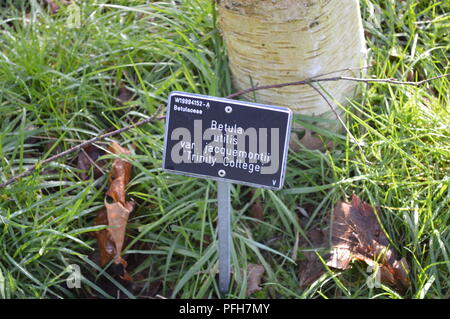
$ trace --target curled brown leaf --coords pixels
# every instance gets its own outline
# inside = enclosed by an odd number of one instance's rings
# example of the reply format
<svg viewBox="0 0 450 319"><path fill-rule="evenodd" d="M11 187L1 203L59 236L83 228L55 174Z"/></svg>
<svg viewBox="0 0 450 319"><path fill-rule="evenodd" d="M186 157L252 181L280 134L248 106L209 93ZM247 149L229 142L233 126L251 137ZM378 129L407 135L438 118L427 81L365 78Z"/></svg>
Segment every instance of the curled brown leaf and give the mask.
<svg viewBox="0 0 450 319"><path fill-rule="evenodd" d="M130 163L122 159L118 158L113 161L110 179L111 183L106 195L112 198L114 202L119 202L123 205L127 204L126 203L126 186L131 179L131 175L132 167ZM132 153L127 149L122 147L114 141L109 149L113 154L123 155L129 155Z"/></svg>
<svg viewBox="0 0 450 319"><path fill-rule="evenodd" d="M97 230L94 234L97 240L98 248L100 259L100 266L104 266L111 260L116 256L117 252L111 235L107 228L102 230L98 231ZM96 226L103 225L108 225L108 221L107 212L106 208L104 207L97 212L96 218L94 223Z"/></svg>
<svg viewBox="0 0 450 319"><path fill-rule="evenodd" d="M120 255L122 251L123 245L125 238L126 226L128 221L129 215L133 209L133 205L130 203L126 203L125 207L119 202L118 202L111 204L105 203L105 205L107 212L108 225L109 225L108 231L110 235L110 239L113 241L116 253L114 257L116 263L123 263Z"/></svg>
<svg viewBox="0 0 450 319"><path fill-rule="evenodd" d="M108 225L107 229L96 232L96 235L99 247L100 261L101 266L103 266L113 259L115 264L121 264L126 268L126 262L122 259L121 255L125 239L126 226L128 221L129 216L133 209L133 202L126 202L126 187L131 178L132 168L130 163L120 158L116 158L113 162L110 177L110 186L106 195L112 199L112 203L107 202L105 197L105 208L102 208L97 214L96 225ZM114 141L108 149L114 154L123 154L128 155L132 153L127 149L122 147ZM125 271L124 278L129 279Z"/></svg>

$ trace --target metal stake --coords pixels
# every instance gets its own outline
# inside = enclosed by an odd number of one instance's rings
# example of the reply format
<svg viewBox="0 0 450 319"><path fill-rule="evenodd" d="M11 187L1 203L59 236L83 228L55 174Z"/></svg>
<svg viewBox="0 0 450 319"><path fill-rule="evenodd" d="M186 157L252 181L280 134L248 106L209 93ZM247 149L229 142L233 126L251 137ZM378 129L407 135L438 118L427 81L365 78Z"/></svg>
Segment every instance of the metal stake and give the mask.
<svg viewBox="0 0 450 319"><path fill-rule="evenodd" d="M217 181L218 189L218 235L219 243L218 241L219 249L219 289L222 294L227 294L229 289L231 266L230 262L231 258L231 205L230 196L231 184L227 182L223 182Z"/></svg>

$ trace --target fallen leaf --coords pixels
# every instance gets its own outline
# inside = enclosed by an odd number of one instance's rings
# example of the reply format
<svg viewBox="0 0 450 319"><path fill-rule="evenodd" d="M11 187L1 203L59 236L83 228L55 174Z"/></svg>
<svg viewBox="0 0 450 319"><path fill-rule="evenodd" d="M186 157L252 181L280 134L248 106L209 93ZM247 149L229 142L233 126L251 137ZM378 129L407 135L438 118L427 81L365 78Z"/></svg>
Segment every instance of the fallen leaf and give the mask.
<svg viewBox="0 0 450 319"><path fill-rule="evenodd" d="M377 216L377 211L367 203L361 201L358 196L353 195L351 203L339 201L334 208L331 224L331 248L330 255L323 258L327 261L327 266L342 270L350 269L352 260L363 260L371 267L377 262L380 273L380 281L392 287L403 294L409 286L409 277L408 279L409 266L404 258L398 260L395 252L391 249L389 241L378 221ZM300 273L300 285L304 287L315 281L324 271L323 266L319 272L315 268L319 265L315 259L311 256L311 260L306 264ZM326 247L326 237L322 232L322 236L316 240L311 241Z"/></svg>
<svg viewBox="0 0 450 319"><path fill-rule="evenodd" d="M249 264L247 267L247 288L246 295L249 296L254 293L261 290L262 289L260 286L263 274L264 274L265 270L263 266L259 264Z"/></svg>
<svg viewBox="0 0 450 319"><path fill-rule="evenodd" d="M129 202L124 206L119 202L111 204L105 202L105 206L107 211L108 226L109 225L108 231L114 244L116 252L116 255L114 256L116 264L121 263L123 264L122 258L120 256L122 250L125 237L125 233L129 215L133 209L133 205Z"/></svg>
<svg viewBox="0 0 450 319"><path fill-rule="evenodd" d="M111 180L111 184L106 194L108 196L112 198L115 202L119 202L126 206L125 193L126 186L130 180L132 167L130 163L122 159L118 158L113 161L110 182ZM129 155L132 153L127 149L122 147L114 141L109 149L112 153L120 155L121 154Z"/></svg>
<svg viewBox="0 0 450 319"><path fill-rule="evenodd" d="M126 187L131 178L132 167L130 163L120 158L116 158L113 162L110 177L110 186L106 195L112 199L112 203L107 202L105 197L105 207L98 211L95 223L97 225L108 225L107 229L99 231L95 233L99 247L100 265L104 266L113 259L115 264L119 264L123 265L124 273L121 277L128 280L131 279L128 275L125 270L127 263L121 256L122 249L124 244L126 228L129 216L133 209L133 202L126 202ZM124 154L128 155L132 153L127 149L122 147L114 141L108 149L114 154Z"/></svg>
<svg viewBox="0 0 450 319"><path fill-rule="evenodd" d="M334 210L332 236L333 248L330 259L327 263L328 266L340 269L348 269L352 259L357 259L365 261L369 266L372 262L376 262L380 265L381 281L382 282L393 287L398 291L403 292L409 287L408 271L409 267L405 259L398 260L395 251L390 248L389 240L380 225L377 218L377 211L367 203L361 201L358 196L352 195L352 203L338 202Z"/></svg>
<svg viewBox="0 0 450 319"><path fill-rule="evenodd" d="M100 266L104 266L111 260L115 257L117 253L113 239L108 229L102 229L104 230L96 231L94 234L97 240L99 254L100 260ZM106 208L104 207L97 212L96 218L94 223L96 226L101 225L108 225L108 221L107 212Z"/></svg>

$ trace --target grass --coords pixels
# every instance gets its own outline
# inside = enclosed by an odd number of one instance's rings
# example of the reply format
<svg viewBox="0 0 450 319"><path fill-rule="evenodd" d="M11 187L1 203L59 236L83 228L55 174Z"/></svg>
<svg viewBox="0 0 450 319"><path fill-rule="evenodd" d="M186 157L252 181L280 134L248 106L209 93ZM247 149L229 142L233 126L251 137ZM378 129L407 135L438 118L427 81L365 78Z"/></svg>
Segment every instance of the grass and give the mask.
<svg viewBox="0 0 450 319"><path fill-rule="evenodd" d="M262 264L266 271L261 290L251 298L448 298L450 289L450 191L449 187L450 145L449 80L443 78L418 88L380 84L362 85L362 96L347 105L347 126L362 147L345 136L321 130L306 116L296 116L295 121L334 141L334 149L325 153L313 151L290 152L284 189L277 192L259 189L255 193L263 198L265 221L250 218L249 211L254 198L247 187L233 185L232 252L233 276L230 298L245 298L248 263ZM111 128L118 128L153 114L172 90L223 96L233 92L224 46L215 24L215 12L212 2L204 0L154 2L140 1L85 1L81 7L81 27L72 29L67 23L71 13L64 5L57 14L49 15L36 0L24 1L6 1L0 11L0 180L5 181L36 162ZM96 211L103 205L107 177L80 181L74 154L41 168L34 174L0 191L0 298L150 297L155 295L183 298L215 298L219 296L215 275L217 270L216 213L216 184L210 181L166 174L161 169L164 125L159 122L130 130L115 139L123 145L137 147L129 159L135 168L128 194L137 203L128 225L129 240L124 253L129 262L131 275L140 280L134 286L127 285L111 274L112 268L100 269L93 260L96 244L88 232L102 228L92 226ZM393 246L400 255L406 257L411 267L411 286L403 297L386 286L372 289L366 285L367 272L363 264L355 262L349 271L328 273L307 289L301 290L298 283L299 263L305 256L295 248L295 242L315 226L326 226L326 215L337 200L348 198L353 193L382 210L381 220ZM368 70L368 76L418 80L449 72L450 4L445 1L397 1L361 0L361 8L373 67ZM66 284L67 265L80 265L82 276L82 289L69 289ZM123 105L116 102L121 84L136 94L136 99ZM308 208L311 217L306 225L299 226L296 207Z"/></svg>

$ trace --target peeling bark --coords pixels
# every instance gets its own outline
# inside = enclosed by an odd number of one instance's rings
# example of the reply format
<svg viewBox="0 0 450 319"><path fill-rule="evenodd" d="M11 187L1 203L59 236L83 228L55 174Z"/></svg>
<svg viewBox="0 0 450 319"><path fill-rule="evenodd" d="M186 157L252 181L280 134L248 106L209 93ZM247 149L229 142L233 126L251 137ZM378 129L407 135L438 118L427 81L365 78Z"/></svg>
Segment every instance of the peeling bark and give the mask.
<svg viewBox="0 0 450 319"><path fill-rule="evenodd" d="M362 67L365 61L366 50L358 0L220 0L219 5L219 22L227 48L235 88L241 90L257 85L268 85L301 80L341 69ZM322 97L309 86L304 85L257 91L256 94L257 102L290 107L294 112L309 115L318 115L329 118L336 118ZM356 84L349 81L323 83L323 87L340 103L346 104L347 99L354 96ZM334 75L357 76L360 71L343 71ZM253 100L253 92L245 98Z"/></svg>

